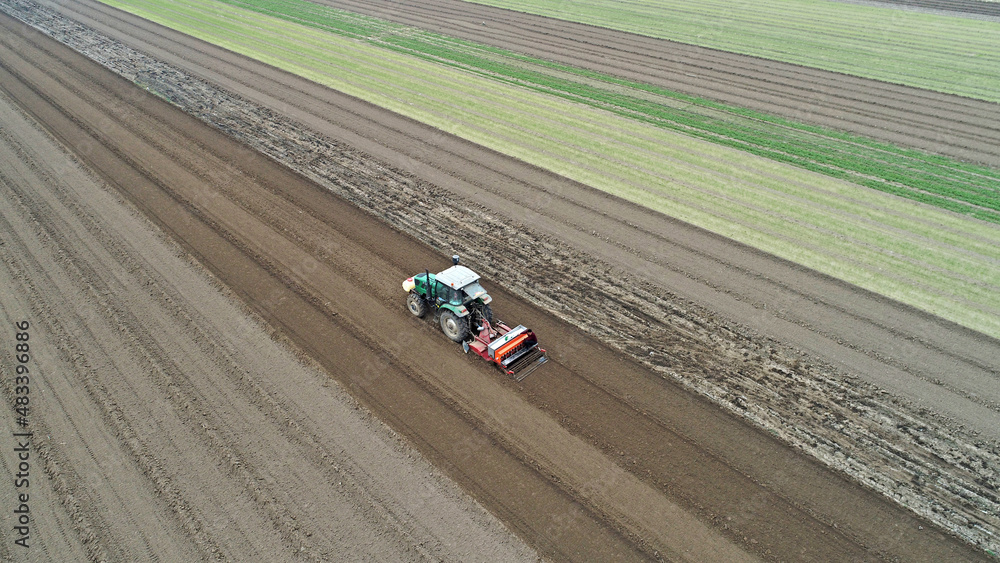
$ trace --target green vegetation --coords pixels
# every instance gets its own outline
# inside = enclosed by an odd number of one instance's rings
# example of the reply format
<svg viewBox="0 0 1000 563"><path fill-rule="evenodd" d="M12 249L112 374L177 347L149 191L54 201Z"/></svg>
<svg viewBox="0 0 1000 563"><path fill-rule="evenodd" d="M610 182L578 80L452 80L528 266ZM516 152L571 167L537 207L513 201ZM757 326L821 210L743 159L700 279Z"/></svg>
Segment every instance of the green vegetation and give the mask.
<svg viewBox="0 0 1000 563"><path fill-rule="evenodd" d="M391 50L458 68L490 78L588 105L761 156L1000 224L1000 174L996 171L803 124L670 91L658 87L575 68L369 18L351 15L297 0L219 0L229 4L381 46Z"/></svg>
<svg viewBox="0 0 1000 563"><path fill-rule="evenodd" d="M992 101L1000 101L1000 23L967 18L821 0L768 0L735 3L728 0L579 0L466 0L475 3L494 6L734 52Z"/></svg>
<svg viewBox="0 0 1000 563"><path fill-rule="evenodd" d="M366 100L544 168L990 334L1000 335L1000 227L886 194L893 193L996 223L998 172L686 97L641 84L631 83L342 12L297 0L218 2L207 0L107 0L107 3Z"/></svg>
<svg viewBox="0 0 1000 563"><path fill-rule="evenodd" d="M803 124L670 91L658 87L588 71L369 18L352 16L305 2L282 0L269 1L219 0L226 3L367 42L399 52L591 106L761 156L1000 224L1000 172Z"/></svg>

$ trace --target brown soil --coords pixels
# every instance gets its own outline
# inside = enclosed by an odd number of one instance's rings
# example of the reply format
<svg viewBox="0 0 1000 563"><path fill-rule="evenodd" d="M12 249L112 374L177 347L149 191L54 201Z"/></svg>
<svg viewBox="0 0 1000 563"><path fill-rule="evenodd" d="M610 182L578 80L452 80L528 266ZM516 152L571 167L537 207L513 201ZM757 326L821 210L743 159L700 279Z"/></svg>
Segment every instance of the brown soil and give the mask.
<svg viewBox="0 0 1000 563"><path fill-rule="evenodd" d="M60 45L4 18L2 88L163 227L282 334L293 341L541 553L554 558L785 559L976 559L980 555L915 516L685 391L676 382L717 391L717 399L763 424L774 423L801 447L828 451L832 463L906 503L930 503L979 527L993 523L971 519L995 468L994 447L934 415L942 412L985 433L994 430L989 367L993 341L625 204L272 69L110 10L97 20L103 6L81 2L74 16L189 72L240 93L242 99L112 44L91 43L91 55L218 127L218 132ZM497 315L531 325L545 338L554 360L519 386L465 357L428 324L410 318L401 304L400 279L426 267L437 269L453 248L468 256L469 263L535 303L496 288ZM838 376L734 323L733 319L799 346L812 341L816 357L879 381L932 407L925 414L858 381ZM936 370L934 362L987 378L982 391L959 376L935 385L919 369ZM880 357L877 348L897 343L920 353L924 365ZM65 41L95 38L69 26L50 28ZM940 481L961 486L968 508L946 496ZM832 320L814 328L811 307ZM233 136L272 156L267 159L233 141ZM274 160L290 165L325 186L287 171ZM401 230L394 229L357 207L379 214ZM646 359L647 366L629 360L623 352Z"/></svg>
<svg viewBox="0 0 1000 563"><path fill-rule="evenodd" d="M2 561L65 561L330 560L347 553L376 560L451 559L534 560L534 554L492 517L370 415L321 369L302 361L270 336L264 326L130 205L84 171L63 149L0 94L0 231L5 259L0 264L0 321L6 327L28 319L34 378L28 429L34 433L30 486L17 492L28 492L33 521L28 549L13 545L7 533L0 547ZM5 529L10 530L13 486L0 487ZM1 469L6 476L18 471L6 446ZM13 411L3 408L3 426L14 429ZM4 400L12 393L5 358Z"/></svg>

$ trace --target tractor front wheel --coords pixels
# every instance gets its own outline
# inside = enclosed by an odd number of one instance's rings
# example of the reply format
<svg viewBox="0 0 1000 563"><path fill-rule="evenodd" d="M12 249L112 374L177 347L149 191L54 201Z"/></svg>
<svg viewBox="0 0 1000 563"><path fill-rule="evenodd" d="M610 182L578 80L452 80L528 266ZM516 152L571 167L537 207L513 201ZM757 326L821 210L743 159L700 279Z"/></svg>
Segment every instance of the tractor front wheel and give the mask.
<svg viewBox="0 0 1000 563"><path fill-rule="evenodd" d="M410 292L407 298L407 308L416 318L422 318L426 315L428 307L424 299L420 295Z"/></svg>
<svg viewBox="0 0 1000 563"><path fill-rule="evenodd" d="M459 317L450 310L446 310L441 313L440 322L443 333L454 341L459 343L465 341L469 335L468 317Z"/></svg>

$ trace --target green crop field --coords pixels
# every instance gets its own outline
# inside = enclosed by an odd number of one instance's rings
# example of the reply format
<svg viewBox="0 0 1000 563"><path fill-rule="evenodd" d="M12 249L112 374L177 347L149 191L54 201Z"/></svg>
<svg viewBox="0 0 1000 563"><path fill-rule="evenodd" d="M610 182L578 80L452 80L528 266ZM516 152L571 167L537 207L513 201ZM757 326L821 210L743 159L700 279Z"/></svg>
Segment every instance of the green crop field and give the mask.
<svg viewBox="0 0 1000 563"><path fill-rule="evenodd" d="M997 171L873 142L537 60L295 0L224 2L208 0L105 0L109 4L310 79L568 177L995 336L1000 336L1000 234L997 205L1000 182Z"/></svg>
<svg viewBox="0 0 1000 563"><path fill-rule="evenodd" d="M859 138L681 94L650 85L628 81L430 33L422 32L370 18L353 18L301 1L247 2L243 0L219 0L227 3L363 41L378 37L373 43L382 47L602 109L635 119L797 166L1000 224L1000 201L995 196L1000 173Z"/></svg>
<svg viewBox="0 0 1000 563"><path fill-rule="evenodd" d="M573 0L465 0L472 2L620 30L738 53L992 101L1000 101L1000 23L967 18L821 0L765 0L754 2L732 2L728 0Z"/></svg>

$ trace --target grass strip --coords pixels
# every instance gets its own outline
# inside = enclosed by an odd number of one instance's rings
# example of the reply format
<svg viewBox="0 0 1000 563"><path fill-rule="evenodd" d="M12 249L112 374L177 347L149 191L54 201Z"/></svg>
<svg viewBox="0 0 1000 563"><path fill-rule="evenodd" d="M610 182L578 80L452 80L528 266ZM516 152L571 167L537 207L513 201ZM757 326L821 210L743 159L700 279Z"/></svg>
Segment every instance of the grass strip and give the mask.
<svg viewBox="0 0 1000 563"><path fill-rule="evenodd" d="M577 0L466 0L473 3L492 6L749 55L964 96L1000 102L1000 23L942 14L820 0L761 0L750 4L716 0Z"/></svg>
<svg viewBox="0 0 1000 563"><path fill-rule="evenodd" d="M137 14L380 105L616 195L943 316L990 334L1000 334L998 276L1000 232L996 227L910 203L641 122L457 68L321 30L208 1L135 0L121 6ZM381 28L369 30L377 37L402 33Z"/></svg>
<svg viewBox="0 0 1000 563"><path fill-rule="evenodd" d="M219 0L249 10L375 44L385 48L573 101L760 156L980 219L1000 224L1000 175L998 171L869 140L672 92L665 89L554 63L370 18L360 17L299 0ZM545 73L546 68L616 86L684 102L687 106L671 106L619 91ZM726 112L726 119L709 114L705 109Z"/></svg>

